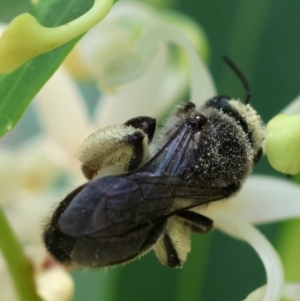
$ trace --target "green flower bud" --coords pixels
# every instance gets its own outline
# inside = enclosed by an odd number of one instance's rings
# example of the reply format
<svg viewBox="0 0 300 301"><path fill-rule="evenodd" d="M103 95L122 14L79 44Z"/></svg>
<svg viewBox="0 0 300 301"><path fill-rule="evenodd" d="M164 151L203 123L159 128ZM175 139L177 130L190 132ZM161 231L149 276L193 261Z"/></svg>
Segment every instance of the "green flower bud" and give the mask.
<svg viewBox="0 0 300 301"><path fill-rule="evenodd" d="M296 174L300 172L300 115L292 115L283 114L275 116L268 124L266 131L266 138L265 147L267 156L270 163L273 168L281 172L292 175Z"/></svg>

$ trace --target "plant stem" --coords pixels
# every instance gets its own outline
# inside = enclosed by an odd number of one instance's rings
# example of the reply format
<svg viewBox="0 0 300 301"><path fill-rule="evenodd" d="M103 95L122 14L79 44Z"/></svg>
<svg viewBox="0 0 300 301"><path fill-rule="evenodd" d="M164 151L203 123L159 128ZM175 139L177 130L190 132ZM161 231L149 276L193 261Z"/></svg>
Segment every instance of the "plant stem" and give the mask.
<svg viewBox="0 0 300 301"><path fill-rule="evenodd" d="M12 279L15 286L16 291L20 301L42 301L42 299L37 295L34 281L32 268L23 251L15 235L12 230L6 217L1 207L0 208L0 249L3 255L10 273Z"/></svg>

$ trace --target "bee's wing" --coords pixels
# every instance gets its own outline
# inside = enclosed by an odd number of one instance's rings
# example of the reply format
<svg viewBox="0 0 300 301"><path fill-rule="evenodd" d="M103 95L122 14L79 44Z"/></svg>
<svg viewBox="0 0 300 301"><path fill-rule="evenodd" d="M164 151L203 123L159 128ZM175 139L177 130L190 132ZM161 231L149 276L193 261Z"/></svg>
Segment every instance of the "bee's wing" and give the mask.
<svg viewBox="0 0 300 301"><path fill-rule="evenodd" d="M90 182L75 195L73 194L68 206L63 212L58 220L59 227L62 232L73 237L88 236L102 239L122 237L130 232L143 228L172 215L179 211L226 197L226 193L223 189L217 188L196 187L189 184L177 177L162 176L158 176L154 174L142 172L127 176L110 176L96 179Z"/></svg>

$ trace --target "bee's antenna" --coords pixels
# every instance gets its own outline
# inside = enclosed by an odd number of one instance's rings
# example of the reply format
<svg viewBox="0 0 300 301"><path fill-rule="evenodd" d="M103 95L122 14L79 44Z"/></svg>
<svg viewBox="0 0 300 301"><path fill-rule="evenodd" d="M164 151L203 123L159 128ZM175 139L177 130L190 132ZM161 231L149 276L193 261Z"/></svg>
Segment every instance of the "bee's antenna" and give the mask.
<svg viewBox="0 0 300 301"><path fill-rule="evenodd" d="M223 56L223 59L228 66L230 67L240 80L241 81L246 92L245 103L245 104L249 104L251 98L251 94L249 85L247 80L243 73L240 70L236 65L229 57L225 56Z"/></svg>

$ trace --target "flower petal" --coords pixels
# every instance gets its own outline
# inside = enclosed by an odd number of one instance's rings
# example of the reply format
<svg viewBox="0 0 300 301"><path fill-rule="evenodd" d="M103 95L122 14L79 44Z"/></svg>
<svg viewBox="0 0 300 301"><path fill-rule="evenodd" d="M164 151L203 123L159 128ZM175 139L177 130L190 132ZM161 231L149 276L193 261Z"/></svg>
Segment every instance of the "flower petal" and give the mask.
<svg viewBox="0 0 300 301"><path fill-rule="evenodd" d="M190 101L200 106L208 99L217 94L214 83L208 69L204 63L200 58L194 46L186 36L180 31L175 27L171 26L161 23L148 29L141 37L138 42L139 42L140 48L141 53L149 53L149 46L152 40L152 48L156 46L159 42L170 43L182 48L186 53L188 57L191 77L190 90Z"/></svg>
<svg viewBox="0 0 300 301"><path fill-rule="evenodd" d="M54 185L58 177L65 173L71 172L76 176L80 175L80 164L75 158L71 158L57 146L57 144L47 137L40 135L25 142L19 145L17 149L7 148L0 149L0 180L3 185L0 192L0 204L7 205L11 202L24 202L25 198L32 199L37 194L45 191Z"/></svg>
<svg viewBox="0 0 300 301"><path fill-rule="evenodd" d="M294 301L300 301L300 283L298 282L292 283L288 282L284 284L283 292L283 296L285 300ZM254 291L249 295L247 297L244 301L261 301L266 291L266 286L262 286Z"/></svg>
<svg viewBox="0 0 300 301"><path fill-rule="evenodd" d="M7 204L12 198L13 193L18 189L18 186L21 180L21 177L19 172L18 171L18 166L16 158L12 152L3 148L0 151L0 182L2 183L0 193L0 204L3 205Z"/></svg>
<svg viewBox="0 0 300 301"><path fill-rule="evenodd" d="M135 42L138 37L140 32L146 27L152 24L156 24L159 20L159 15L146 5L132 1L120 1L114 6L106 19L93 29L86 34L78 46L79 53L81 54L81 59L86 65L97 81L103 92L107 89L112 89L116 86L127 83L134 80L144 72L147 67L141 59L141 55L136 48Z"/></svg>
<svg viewBox="0 0 300 301"><path fill-rule="evenodd" d="M244 301L261 301L265 295L267 286L265 285L263 286L258 288L249 294Z"/></svg>
<svg viewBox="0 0 300 301"><path fill-rule="evenodd" d="M73 296L74 286L72 280L70 276L64 267L58 264L47 252L41 243L38 245L29 245L24 249L32 265L38 294L41 296L44 301L66 301L71 300Z"/></svg>
<svg viewBox="0 0 300 301"><path fill-rule="evenodd" d="M36 281L37 285L38 294L42 297L44 301L67 301L72 299L74 290L74 285L68 273L62 267L56 266L38 274Z"/></svg>
<svg viewBox="0 0 300 301"><path fill-rule="evenodd" d="M118 124L138 115L148 115L160 118L165 116L170 107L180 99L186 93L189 73L191 73L191 100L199 106L205 101L216 93L212 79L206 67L199 57L193 44L181 29L167 24L172 22L151 10L147 6L127 1L116 4L107 18L84 37L79 45L79 49L85 62L98 81L100 88L105 91L115 92L114 96L104 96L97 111L98 125L103 126ZM191 70L187 72L188 68L176 62L177 66L170 60L167 65L166 44L173 44L183 49L187 55ZM207 43L201 30L194 30L193 34L199 33L199 42ZM114 33L108 35L108 31Z"/></svg>
<svg viewBox="0 0 300 301"><path fill-rule="evenodd" d="M280 112L283 114L299 114L300 112L300 95L295 99L285 108Z"/></svg>
<svg viewBox="0 0 300 301"><path fill-rule="evenodd" d="M32 244L39 245L43 245L41 240L43 229L42 225L45 223L45 219L49 214L54 205L59 201L61 197L59 193L47 194L43 193L33 198L24 198L19 202L10 205L5 211L5 212L10 223L20 242L24 245Z"/></svg>
<svg viewBox="0 0 300 301"><path fill-rule="evenodd" d="M41 244L37 245L28 245L24 250L31 264L37 288L38 294L42 297L44 301L67 301L72 299L74 289L72 280L70 276L62 266L60 266L50 258L45 249ZM4 260L0 253L0 278L1 284L0 297L0 301L15 301L19 300L16 294L15 288Z"/></svg>
<svg viewBox="0 0 300 301"><path fill-rule="evenodd" d="M7 24L0 22L0 38L5 29L7 25Z"/></svg>
<svg viewBox="0 0 300 301"><path fill-rule="evenodd" d="M82 98L73 82L64 69L60 68L46 84L38 94L34 104L37 110L38 116L41 124L44 128L45 132L51 136L69 155L73 155L75 151L82 142L94 129L89 125L87 109L84 104Z"/></svg>
<svg viewBox="0 0 300 301"><path fill-rule="evenodd" d="M247 242L253 247L263 262L267 276L267 282L266 291L262 300L263 301L279 301L281 298L284 281L284 276L282 264L278 255L273 247L269 242L264 235L263 235L255 228L253 226L238 215L221 208L215 208L214 210L210 210L207 216L213 220L215 226L224 232L232 236ZM258 300L254 298L246 298L247 301Z"/></svg>
<svg viewBox="0 0 300 301"><path fill-rule="evenodd" d="M284 291L283 294L285 298L291 301L300 301L300 284L299 282L297 283L286 283L284 287Z"/></svg>
<svg viewBox="0 0 300 301"><path fill-rule="evenodd" d="M228 209L237 214L240 214L243 218L252 223L265 223L278 221L293 218L299 218L300 214L300 186L292 183L290 181L269 176L251 176L246 182L241 190L233 200L230 201L224 200L224 207L228 201Z"/></svg>
<svg viewBox="0 0 300 301"><path fill-rule="evenodd" d="M111 116L120 110L123 118L123 113L130 118L138 115L131 115L134 113L141 115L160 116L170 105L170 99L163 99L164 94L160 94L160 90L163 85L163 71L161 68L162 64L157 65L158 70L153 68L157 63L152 56L156 49L156 59L160 48L157 46L161 43L170 43L182 47L186 52L189 58L191 77L191 101L200 106L209 98L215 95L216 92L213 81L207 68L198 55L190 41L178 30L174 27L166 25L162 23L156 26L149 27L141 36L138 41L138 47L144 62L148 65L151 59L151 64L148 71L135 82L127 85L128 90L126 92L126 86L120 88L119 94L115 97L119 99L126 99L126 105L120 104L122 100L116 100L112 97L107 97L100 106L101 116L99 116L101 126L106 125L105 116ZM146 78L146 74L151 74L150 71L153 71L151 80ZM114 100L114 106L110 101ZM130 112L129 116L125 113ZM138 95L137 91L141 91ZM140 80L144 77L143 81ZM142 83L146 84L145 87ZM119 121L119 115L117 116Z"/></svg>
<svg viewBox="0 0 300 301"><path fill-rule="evenodd" d="M160 91L162 84L166 61L166 49L162 47L156 54L151 63L151 64L146 72L136 80L119 88L115 95L105 95L102 100L96 112L97 124L102 127L104 126L124 123L131 118L139 116L156 116L160 113L163 100L160 97Z"/></svg>

